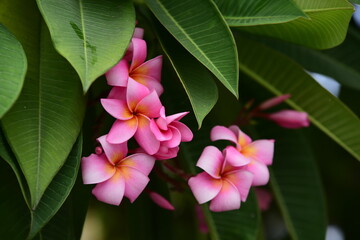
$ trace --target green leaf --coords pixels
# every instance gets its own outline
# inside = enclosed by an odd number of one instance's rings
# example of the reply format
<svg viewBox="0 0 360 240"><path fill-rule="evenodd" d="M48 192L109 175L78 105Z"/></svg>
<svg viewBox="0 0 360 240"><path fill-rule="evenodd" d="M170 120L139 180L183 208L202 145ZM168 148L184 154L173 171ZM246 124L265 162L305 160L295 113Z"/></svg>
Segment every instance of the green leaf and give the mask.
<svg viewBox="0 0 360 240"><path fill-rule="evenodd" d="M238 71L235 71L238 65L237 54L233 37L229 29L216 6L212 1L204 0L196 0L198 1L186 0L181 1L173 0L146 0L147 4L155 15L168 31L196 58L214 74L222 83L227 88L236 96L238 96Z"/></svg>
<svg viewBox="0 0 360 240"><path fill-rule="evenodd" d="M349 0L350 3L351 1L351 3L360 5L360 0Z"/></svg>
<svg viewBox="0 0 360 240"><path fill-rule="evenodd" d="M326 1L320 0L294 0L298 5L307 15L310 19L300 18L286 23L258 26L246 27L240 28L249 32L281 39L291 42L319 49L331 48L341 43L344 39L346 35L348 25L352 15L354 8L349 2L342 0L330 0Z"/></svg>
<svg viewBox="0 0 360 240"><path fill-rule="evenodd" d="M17 159L27 181L31 197L31 207L35 208L48 185L64 163L80 131L84 114L85 102L80 82L76 73L64 58L63 58L53 49L49 33L41 19L35 4L31 1L11 0L0 1L0 21L12 31L23 45L28 59L28 71L22 92L16 103L2 120L3 128L8 141Z"/></svg>
<svg viewBox="0 0 360 240"><path fill-rule="evenodd" d="M338 99L322 87L303 70L303 68L288 58L262 45L250 41L239 37L238 46L241 53L240 58L240 70L271 92L276 95L280 95L289 93L292 97L286 102L296 110L308 112L310 121L345 149L356 158L360 161L360 120L355 114Z"/></svg>
<svg viewBox="0 0 360 240"><path fill-rule="evenodd" d="M247 26L269 24L275 24L279 23L288 22L296 19L300 17L307 17L307 15L300 9L297 6L293 1L285 0L279 0L275 1L269 0L255 0L249 1L227 0L214 0L222 14L229 26L235 27L236 26Z"/></svg>
<svg viewBox="0 0 360 240"><path fill-rule="evenodd" d="M271 170L270 184L289 232L293 239L315 240L320 239L325 239L326 223L326 214L324 194L320 178L315 159L311 151L309 143L300 132L284 130L277 128L268 128L273 130L269 135L276 140L274 163Z"/></svg>
<svg viewBox="0 0 360 240"><path fill-rule="evenodd" d="M191 55L166 32L166 30L158 28L158 33L161 44L163 48L178 76L187 94L193 109L199 128L200 128L203 120L208 113L209 113L216 103L218 98L218 92L217 87L212 78L212 75Z"/></svg>
<svg viewBox="0 0 360 240"><path fill-rule="evenodd" d="M79 169L82 150L82 136L80 135L78 139L68 157L64 165L55 177L45 192L39 203L35 209L31 210L31 223L30 232L28 238L33 238L40 229L44 227L47 223L57 212L64 203L73 187L75 183Z"/></svg>
<svg viewBox="0 0 360 240"><path fill-rule="evenodd" d="M56 50L69 61L76 70L80 77L84 88L84 93L88 90L93 81L104 73L118 62L125 52L132 36L135 25L135 14L132 2L131 0L106 0L102 1L94 0L66 0L62 1L52 0L37 0L39 8L49 28Z"/></svg>
<svg viewBox="0 0 360 240"><path fill-rule="evenodd" d="M7 111L8 111L19 96L24 80L27 67L26 57L23 49L21 45L18 41L4 26L0 24L0 87L0 120Z"/></svg>

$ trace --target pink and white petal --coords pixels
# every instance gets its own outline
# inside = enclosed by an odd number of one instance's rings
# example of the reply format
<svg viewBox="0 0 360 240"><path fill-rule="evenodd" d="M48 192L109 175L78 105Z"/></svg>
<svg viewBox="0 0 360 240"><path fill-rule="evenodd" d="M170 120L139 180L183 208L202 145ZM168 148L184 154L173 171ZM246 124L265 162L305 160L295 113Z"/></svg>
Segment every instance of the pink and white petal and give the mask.
<svg viewBox="0 0 360 240"><path fill-rule="evenodd" d="M127 120L132 118L133 116L132 112L129 110L127 105L126 102L116 99L111 99L103 98L102 100L101 98L101 103L104 109L112 116L117 119L123 120Z"/></svg>
<svg viewBox="0 0 360 240"><path fill-rule="evenodd" d="M160 130L160 129L157 124L158 121L156 121L153 119L151 119L150 124L150 128L153 133L158 140L161 141L166 141L172 138L173 134L171 130ZM157 120L159 120L158 118Z"/></svg>
<svg viewBox="0 0 360 240"><path fill-rule="evenodd" d="M129 109L133 111L138 103L146 96L149 95L150 91L149 92L148 88L132 79L133 78L129 78L128 81L128 83L126 95L127 102Z"/></svg>
<svg viewBox="0 0 360 240"><path fill-rule="evenodd" d="M110 163L104 154L100 155L92 154L91 155L87 157L83 157L81 160L82 173L83 183L86 184L91 184L103 182L109 179L114 175L116 170L114 166Z"/></svg>
<svg viewBox="0 0 360 240"><path fill-rule="evenodd" d="M139 74L137 74L131 73L131 78L132 78L139 83L143 84L145 86L151 91L156 91L159 96L163 93L164 90L162 85L159 80L157 80L154 78L150 76Z"/></svg>
<svg viewBox="0 0 360 240"><path fill-rule="evenodd" d="M126 87L129 76L129 65L126 60L121 60L120 62L108 71L107 71L105 75L107 80L108 85L113 86Z"/></svg>
<svg viewBox="0 0 360 240"><path fill-rule="evenodd" d="M253 141L252 140L249 136L239 129L239 127L235 125L233 125L228 128L232 131L235 132L236 132L237 140L237 144L240 149L248 144L249 144Z"/></svg>
<svg viewBox="0 0 360 240"><path fill-rule="evenodd" d="M223 140L228 140L234 143L237 143L237 137L234 133L234 132L227 128L223 126L216 126L212 128L210 135L210 137L212 141Z"/></svg>
<svg viewBox="0 0 360 240"><path fill-rule="evenodd" d="M160 145L159 151L155 154L153 156L158 160L165 160L175 158L177 156L179 149L179 147L172 148L168 148Z"/></svg>
<svg viewBox="0 0 360 240"><path fill-rule="evenodd" d="M185 116L190 112L182 112L180 113L174 114L166 117L166 120L168 124L172 123L172 122L181 120L184 116Z"/></svg>
<svg viewBox="0 0 360 240"><path fill-rule="evenodd" d="M213 199L220 191L222 187L223 181L220 179L215 179L205 172L203 172L198 174L194 177L191 177L188 182L190 188L199 204L201 204L209 201Z"/></svg>
<svg viewBox="0 0 360 240"><path fill-rule="evenodd" d="M160 116L160 109L162 108L162 104L156 92L154 91L148 95L143 98L136 106L135 111L136 113L140 113L151 118L155 118Z"/></svg>
<svg viewBox="0 0 360 240"><path fill-rule="evenodd" d="M267 167L264 163L252 160L251 163L244 167L244 170L246 170L254 174L252 186L260 186L265 185L268 183L270 175Z"/></svg>
<svg viewBox="0 0 360 240"><path fill-rule="evenodd" d="M121 160L126 157L128 151L127 142L125 142L118 144L112 144L110 143L106 140L107 136L108 135L104 135L96 139L98 140L101 145L104 152L109 161L113 164L115 164L119 162Z"/></svg>
<svg viewBox="0 0 360 240"><path fill-rule="evenodd" d="M155 192L150 192L149 195L153 202L157 204L159 206L167 210L171 210L171 211L175 210L174 206L166 199L162 196L159 194Z"/></svg>
<svg viewBox="0 0 360 240"><path fill-rule="evenodd" d="M92 193L97 199L98 200L109 204L116 205L120 205L121 202L123 198L125 190L125 181L120 172L118 171L117 170L113 177L106 181L98 184L95 187L92 191Z"/></svg>
<svg viewBox="0 0 360 240"><path fill-rule="evenodd" d="M176 121L175 121L171 123L171 125L178 129L181 135L181 141L184 142L188 142L192 140L193 138L193 134L191 130L184 124L180 122Z"/></svg>
<svg viewBox="0 0 360 240"><path fill-rule="evenodd" d="M118 166L124 167L122 166L131 167L139 171L145 175L149 175L154 166L155 162L155 158L154 157L144 153L136 153L127 157L120 161L120 162Z"/></svg>
<svg viewBox="0 0 360 240"><path fill-rule="evenodd" d="M211 176L214 178L220 179L220 176L224 161L224 159L223 155L220 151L220 150L213 146L207 146L203 151L196 165L197 166L201 168Z"/></svg>
<svg viewBox="0 0 360 240"><path fill-rule="evenodd" d="M141 28L136 27L134 31L133 38L136 38L143 39L144 31L144 30L145 29Z"/></svg>
<svg viewBox="0 0 360 240"><path fill-rule="evenodd" d="M133 137L136 131L137 131L138 125L137 119L135 116L134 118L127 120L116 120L112 126L108 134L106 139L109 143L113 144L117 144L122 143L127 141L132 137Z"/></svg>
<svg viewBox="0 0 360 240"><path fill-rule="evenodd" d="M235 171L225 175L224 178L225 179L228 181L229 181L235 186L236 186L240 194L241 200L241 201L245 202L249 193L253 180L253 175L251 172L243 170L239 170Z"/></svg>
<svg viewBox="0 0 360 240"><path fill-rule="evenodd" d="M138 67L132 71L134 75L135 74L146 75L156 79L159 83L161 79L162 61L162 56L158 56L145 62Z"/></svg>
<svg viewBox="0 0 360 240"><path fill-rule="evenodd" d="M139 171L131 167L127 167L123 166L119 169L125 181L125 191L124 195L128 198L132 204L142 192L143 191L150 180L149 178Z"/></svg>
<svg viewBox="0 0 360 240"><path fill-rule="evenodd" d="M256 140L242 149L242 153L247 157L252 158L257 161L260 161L267 165L271 165L273 160L274 148L274 140Z"/></svg>
<svg viewBox="0 0 360 240"><path fill-rule="evenodd" d="M171 139L162 142L162 145L169 148L173 148L179 146L181 142L181 136L180 132L177 128L170 126L169 127L169 131L171 131L172 135Z"/></svg>
<svg viewBox="0 0 360 240"><path fill-rule="evenodd" d="M150 128L150 121L147 117L142 115L138 115L137 117L138 121L138 127L136 132L134 136L140 147L144 149L146 153L150 154L151 155L155 154L159 149L160 145L160 143L152 132Z"/></svg>
<svg viewBox="0 0 360 240"><path fill-rule="evenodd" d="M113 87L110 92L107 98L110 99L117 99L125 102L127 101L126 98L126 89L128 88L124 87Z"/></svg>
<svg viewBox="0 0 360 240"><path fill-rule="evenodd" d="M145 61L147 53L147 47L146 42L142 39L136 38L132 38L132 42L131 40L132 46L132 60L130 68L130 72L132 71L139 66Z"/></svg>
<svg viewBox="0 0 360 240"><path fill-rule="evenodd" d="M211 211L217 212L221 212L226 211L235 210L240 208L241 201L240 194L236 187L228 181L224 180L223 183L221 190L214 199L211 200L210 205L209 207Z"/></svg>
<svg viewBox="0 0 360 240"><path fill-rule="evenodd" d="M250 159L245 156L241 153L234 147L233 146L229 146L224 149L224 155L226 164L230 164L231 166L238 167L244 166L250 163Z"/></svg>

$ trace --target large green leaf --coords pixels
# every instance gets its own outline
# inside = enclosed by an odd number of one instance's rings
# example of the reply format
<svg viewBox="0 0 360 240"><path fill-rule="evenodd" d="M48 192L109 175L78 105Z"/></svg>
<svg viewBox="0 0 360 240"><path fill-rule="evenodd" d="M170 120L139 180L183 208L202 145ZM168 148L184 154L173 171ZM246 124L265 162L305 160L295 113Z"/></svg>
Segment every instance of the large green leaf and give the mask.
<svg viewBox="0 0 360 240"><path fill-rule="evenodd" d="M0 1L0 21L13 32L23 45L28 59L28 71L22 92L18 100L2 120L5 134L25 176L29 186L31 198L31 207L35 208L48 185L64 163L80 131L85 107L85 102L80 82L76 73L68 63L53 49L49 33L41 19L36 6L32 1L10 0Z"/></svg>
<svg viewBox="0 0 360 240"><path fill-rule="evenodd" d="M292 239L309 240L325 239L326 223L326 216L324 194L319 174L314 157L312 154L309 143L300 132L290 131L277 128L268 128L273 130L268 136L276 139L275 150L274 163L271 170L270 184L290 235Z"/></svg>
<svg viewBox="0 0 360 240"><path fill-rule="evenodd" d="M286 102L296 110L307 112L311 121L319 128L356 158L360 161L360 120L354 113L339 100L322 87L313 79L297 64L290 59L264 46L253 41L246 40L245 38L239 38L238 46L241 53L240 57L240 70L276 95L280 95L289 93L293 96Z"/></svg>
<svg viewBox="0 0 360 240"><path fill-rule="evenodd" d="M188 96L200 129L202 122L205 117L211 110L217 102L218 96L217 86L213 80L211 74L191 55L164 30L158 28L158 33L161 44L164 50L176 72Z"/></svg>
<svg viewBox="0 0 360 240"><path fill-rule="evenodd" d="M198 1L186 0L181 1L173 0L145 0L152 11L159 20L176 39L194 56L205 66L236 96L238 96L238 71L235 70L238 65L237 54L232 34L221 15L215 4L207 0L196 0Z"/></svg>
<svg viewBox="0 0 360 240"><path fill-rule="evenodd" d="M269 24L275 24L279 23L288 22L296 19L300 17L307 17L305 13L292 1L286 0L279 0L275 1L271 0L250 0L246 1L232 0L214 0L229 26L247 26Z"/></svg>
<svg viewBox="0 0 360 240"><path fill-rule="evenodd" d="M37 232L54 216L63 204L69 195L75 183L79 169L82 150L82 136L80 135L78 139L68 157L64 165L57 174L51 183L46 190L44 194L36 208L31 210L31 221L29 237L30 238L34 237Z"/></svg>
<svg viewBox="0 0 360 240"><path fill-rule="evenodd" d="M269 36L282 39L288 41L307 46L320 49L331 48L341 43L344 39L346 35L348 25L352 15L354 8L350 3L344 0L330 0L326 1L320 0L294 0L298 5L307 15L310 19L300 18L286 23L258 26L243 27L242 29L253 33Z"/></svg>
<svg viewBox="0 0 360 240"><path fill-rule="evenodd" d="M23 49L21 45L17 40L4 26L0 24L0 87L0 120L2 117L13 104L19 95L22 87L25 76L27 66L26 57Z"/></svg>
<svg viewBox="0 0 360 240"><path fill-rule="evenodd" d="M117 63L124 54L131 39L135 25L135 14L132 2L131 0L123 0L119 1L113 0L105 0L101 1L95 0L67 0L63 1L51 0L37 0L39 8L49 28L56 50L67 59L76 70L80 77L85 93L88 89L93 81Z"/></svg>

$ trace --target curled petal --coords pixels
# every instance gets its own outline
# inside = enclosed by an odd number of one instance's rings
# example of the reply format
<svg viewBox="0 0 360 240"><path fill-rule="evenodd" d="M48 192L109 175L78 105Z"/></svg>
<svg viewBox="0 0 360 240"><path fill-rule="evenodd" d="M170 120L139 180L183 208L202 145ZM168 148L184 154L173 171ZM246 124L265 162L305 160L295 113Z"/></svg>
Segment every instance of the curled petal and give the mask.
<svg viewBox="0 0 360 240"><path fill-rule="evenodd" d="M146 96L136 105L135 112L140 113L151 118L155 118L160 116L160 110L162 106L162 105L158 96L156 92L154 91L148 95Z"/></svg>
<svg viewBox="0 0 360 240"><path fill-rule="evenodd" d="M125 183L124 179L119 171L116 171L116 172L113 177L106 181L101 183L98 183L92 191L92 193L98 200L109 204L116 205L120 205L121 202L123 198L125 190Z"/></svg>
<svg viewBox="0 0 360 240"><path fill-rule="evenodd" d="M151 77L159 82L160 82L161 78L162 62L162 56L158 56L145 62L132 71L132 75L133 74L145 75Z"/></svg>
<svg viewBox="0 0 360 240"><path fill-rule="evenodd" d="M121 60L121 61L107 72L106 73L105 75L107 80L108 85L113 86L126 87L129 75L129 66L126 60Z"/></svg>
<svg viewBox="0 0 360 240"><path fill-rule="evenodd" d="M125 120L131 119L133 116L132 112L130 111L129 110L127 105L126 102L116 99L101 99L101 103L105 110L116 119Z"/></svg>
<svg viewBox="0 0 360 240"><path fill-rule="evenodd" d="M124 166L133 168L137 170L147 176L151 171L153 168L155 163L155 159L154 157L147 154L141 153L137 153L129 156L120 161L119 166Z"/></svg>
<svg viewBox="0 0 360 240"><path fill-rule="evenodd" d="M91 155L87 157L83 157L81 160L82 173L83 181L84 184L91 184L103 182L107 180L112 177L115 173L116 170L113 165L109 162L104 154L102 155L91 154Z"/></svg>
<svg viewBox="0 0 360 240"><path fill-rule="evenodd" d="M225 162L230 165L234 167L239 167L244 166L250 163L250 159L245 156L238 151L237 149L232 146L229 146L224 149ZM224 166L224 169L229 167Z"/></svg>
<svg viewBox="0 0 360 240"><path fill-rule="evenodd" d="M212 199L219 193L222 187L222 182L224 182L220 179L215 179L205 172L203 172L193 177L191 177L188 182L189 185L197 201L201 204L211 200Z"/></svg>
<svg viewBox="0 0 360 240"><path fill-rule="evenodd" d="M106 140L110 143L115 144L122 143L129 140L135 133L138 127L138 122L136 117L133 118L128 120L116 120L112 126L107 136Z"/></svg>
<svg viewBox="0 0 360 240"><path fill-rule="evenodd" d="M178 147L181 142L181 135L178 129L174 128L176 127L169 126L169 130L171 131L172 135L171 139L162 142L163 146L170 148Z"/></svg>
<svg viewBox="0 0 360 240"><path fill-rule="evenodd" d="M116 164L117 163L121 160L126 157L128 150L127 146L127 142L122 143L118 144L112 144L107 141L106 142L107 135L103 135L97 139L100 143L105 154L108 159L112 164Z"/></svg>
<svg viewBox="0 0 360 240"><path fill-rule="evenodd" d="M267 165L271 165L272 163L274 151L274 140L257 140L244 147L241 152L246 156L246 157L251 158L257 161L260 161Z"/></svg>
<svg viewBox="0 0 360 240"><path fill-rule="evenodd" d="M223 183L221 190L214 199L212 199L209 207L211 211L218 212L233 210L238 209L240 208L241 198L240 200L240 195L236 187L228 181L224 180Z"/></svg>
<svg viewBox="0 0 360 240"><path fill-rule="evenodd" d="M126 102L126 87L113 87L110 92L107 98L110 99L116 99L120 100L124 102Z"/></svg>
<svg viewBox="0 0 360 240"><path fill-rule="evenodd" d="M260 186L265 185L268 183L270 175L267 167L264 163L257 161L252 160L251 163L244 167L244 170L246 170L252 173L253 175L253 181L252 186Z"/></svg>
<svg viewBox="0 0 360 240"><path fill-rule="evenodd" d="M149 181L150 181L149 178L139 171L131 167L122 167L118 170L120 171L125 181L125 191L124 195L128 198L129 198L130 202L133 203L145 188Z"/></svg>
<svg viewBox="0 0 360 240"><path fill-rule="evenodd" d="M160 160L164 160L174 158L177 156L179 149L179 147L172 148L168 148L160 145L159 151L155 154L153 155L156 159Z"/></svg>
<svg viewBox="0 0 360 240"><path fill-rule="evenodd" d="M193 138L193 134L191 130L184 124L180 122L174 121L176 122L172 122L171 125L178 129L180 131L181 137L181 141L184 142L188 142L192 140Z"/></svg>
<svg viewBox="0 0 360 240"><path fill-rule="evenodd" d="M150 154L151 155L155 154L159 149L160 145L160 143L152 132L150 128L150 121L147 117L142 115L138 115L137 117L138 121L138 127L136 132L134 136L140 147L144 149L146 153Z"/></svg>
<svg viewBox="0 0 360 240"><path fill-rule="evenodd" d="M167 124L169 124L173 122L181 120L184 116L185 116L190 112L182 112L180 113L174 114L167 117L166 118Z"/></svg>
<svg viewBox="0 0 360 240"><path fill-rule="evenodd" d="M172 131L171 130L163 131L160 130L157 124L158 121L154 122L156 121L153 119L151 119L150 124L150 128L151 130L155 136L159 141L166 141L171 139L173 135ZM159 120L158 118L157 120Z"/></svg>
<svg viewBox="0 0 360 240"><path fill-rule="evenodd" d="M135 74L131 73L131 78L132 78L139 83L140 83L145 86L151 91L156 91L159 97L163 92L164 90L162 85L159 81L154 78L150 76L138 74Z"/></svg>
<svg viewBox="0 0 360 240"><path fill-rule="evenodd" d="M129 109L133 111L138 103L146 96L150 93L150 92L147 87L137 82L131 78L129 78L128 82L127 93L126 91L126 96L128 107Z"/></svg>
<svg viewBox="0 0 360 240"><path fill-rule="evenodd" d="M229 129L235 133L236 133L237 139L237 144L239 149L240 149L248 144L250 144L252 141L252 139L246 134L240 130L238 126L234 125L230 126Z"/></svg>
<svg viewBox="0 0 360 240"><path fill-rule="evenodd" d="M203 151L196 165L197 166L201 168L211 176L215 178L219 179L222 169L224 161L224 159L222 153L216 147L212 146L207 146Z"/></svg>
<svg viewBox="0 0 360 240"><path fill-rule="evenodd" d="M224 178L233 184L238 190L240 194L241 201L245 202L247 198L250 188L252 184L253 179L253 175L251 172L243 170L238 170L225 175L225 177Z"/></svg>
<svg viewBox="0 0 360 240"><path fill-rule="evenodd" d="M137 38L132 38L132 42L131 40L132 46L132 60L130 68L130 72L132 71L139 66L145 61L147 53L147 46L145 41L141 39Z"/></svg>
<svg viewBox="0 0 360 240"><path fill-rule="evenodd" d="M234 134L234 132L227 128L223 126L214 126L216 127L212 128L210 135L210 137L212 141L223 140L228 140L234 143L237 143L237 135Z"/></svg>
<svg viewBox="0 0 360 240"><path fill-rule="evenodd" d="M171 210L171 211L175 210L174 206L166 199L162 196L159 194L155 192L150 192L149 195L153 202L157 204L159 206L167 210Z"/></svg>

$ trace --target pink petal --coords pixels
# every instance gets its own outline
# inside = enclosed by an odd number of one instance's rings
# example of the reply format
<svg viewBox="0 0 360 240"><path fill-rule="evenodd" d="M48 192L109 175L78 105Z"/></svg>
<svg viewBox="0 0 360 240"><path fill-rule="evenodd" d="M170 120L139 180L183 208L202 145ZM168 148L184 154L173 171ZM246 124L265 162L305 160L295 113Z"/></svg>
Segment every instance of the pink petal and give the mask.
<svg viewBox="0 0 360 240"><path fill-rule="evenodd" d="M162 104L156 92L154 91L148 95L143 98L136 106L135 111L136 113L140 113L151 118L155 118L160 116L160 110L162 106Z"/></svg>
<svg viewBox="0 0 360 240"><path fill-rule="evenodd" d="M118 144L112 144L106 141L107 135L103 135L97 139L100 143L105 154L109 161L114 164L118 163L119 161L126 157L128 150L127 146L127 142L122 143Z"/></svg>
<svg viewBox="0 0 360 240"><path fill-rule="evenodd" d="M159 206L167 210L171 210L171 211L175 210L174 206L166 199L162 196L159 194L155 192L150 192L149 195L153 202L157 204Z"/></svg>
<svg viewBox="0 0 360 240"><path fill-rule="evenodd" d="M286 94L284 95L283 95L269 99L260 104L258 107L259 110L265 110L273 107L283 102L292 96L290 94Z"/></svg>
<svg viewBox="0 0 360 240"><path fill-rule="evenodd" d="M162 56L158 56L154 58L149 60L142 64L138 67L132 71L132 74L137 75L137 74L141 75L145 75L153 78L160 82L161 78L162 62Z"/></svg>
<svg viewBox="0 0 360 240"><path fill-rule="evenodd" d="M180 122L174 121L176 122L172 122L171 125L178 129L181 135L181 141L184 142L188 142L192 140L193 138L193 134L191 130L184 124Z"/></svg>
<svg viewBox="0 0 360 240"><path fill-rule="evenodd" d="M193 177L191 177L188 182L189 185L197 201L201 204L211 200L212 199L219 193L222 187L222 182L224 182L220 179L215 179L205 172L203 172Z"/></svg>
<svg viewBox="0 0 360 240"><path fill-rule="evenodd" d="M110 99L117 99L123 101L127 102L126 101L126 87L113 87L110 92L107 98Z"/></svg>
<svg viewBox="0 0 360 240"><path fill-rule="evenodd" d="M271 165L272 163L274 151L274 140L257 140L244 147L241 152L247 157L252 158L258 161L260 161L267 165Z"/></svg>
<svg viewBox="0 0 360 240"><path fill-rule="evenodd" d="M212 146L207 146L203 151L196 165L197 166L201 168L211 176L218 179L220 178L221 171L223 166L224 160L222 153L216 147Z"/></svg>
<svg viewBox="0 0 360 240"><path fill-rule="evenodd" d="M125 181L125 191L124 195L128 198L129 198L130 202L133 203L145 188L149 181L150 181L149 178L139 171L131 167L124 167L122 166L119 170L121 173Z"/></svg>
<svg viewBox="0 0 360 240"><path fill-rule="evenodd" d="M123 120L127 120L132 118L133 117L133 113L130 111L129 110L127 105L126 102L116 99L103 99L105 98L101 99L101 103L105 110L112 116L117 119Z"/></svg>
<svg viewBox="0 0 360 240"><path fill-rule="evenodd" d="M276 112L268 115L267 118L273 121L282 127L287 128L295 129L296 128L308 127L310 124L310 122L308 118L308 114L305 112L301 112L293 110L281 110L283 111Z"/></svg>
<svg viewBox="0 0 360 240"><path fill-rule="evenodd" d="M210 137L212 141L223 140L228 140L234 143L237 143L237 136L229 129L223 126L216 126L212 128L210 135Z"/></svg>
<svg viewBox="0 0 360 240"><path fill-rule="evenodd" d="M232 166L237 167L244 166L250 163L250 159L245 156L239 152L236 148L232 146L229 146L224 149L224 151L225 161Z"/></svg>
<svg viewBox="0 0 360 240"><path fill-rule="evenodd" d="M252 139L246 134L240 130L238 126L234 125L230 126L229 129L235 133L236 133L237 139L238 150L239 149L240 149L248 144L250 144L252 141Z"/></svg>
<svg viewBox="0 0 360 240"><path fill-rule="evenodd" d="M174 114L167 117L166 118L167 123L169 124L175 121L179 121L180 120L190 112L182 112L180 113Z"/></svg>
<svg viewBox="0 0 360 240"><path fill-rule="evenodd" d="M243 170L239 170L232 172L224 176L224 180L225 179L232 183L238 190L240 194L241 200L241 201L245 202L247 198L250 188L252 184L253 178L253 174L250 172Z"/></svg>
<svg viewBox="0 0 360 240"><path fill-rule="evenodd" d="M155 154L153 155L156 159L160 160L164 160L174 158L177 156L179 149L179 147L172 148L168 148L160 145L159 151Z"/></svg>
<svg viewBox="0 0 360 240"><path fill-rule="evenodd" d="M147 46L145 41L141 39L137 38L132 38L132 42L131 40L132 46L132 54L133 52L132 60L130 68L130 72L132 71L144 62L146 58L147 52Z"/></svg>
<svg viewBox="0 0 360 240"><path fill-rule="evenodd" d="M150 128L150 121L147 117L142 115L138 115L137 117L138 121L138 127L136 132L134 136L139 145L149 154L152 155L156 153L159 149L160 145L160 143L156 138L152 132Z"/></svg>
<svg viewBox="0 0 360 240"><path fill-rule="evenodd" d="M147 176L150 173L154 166L155 162L155 158L152 156L148 155L144 153L137 153L129 156L120 161L121 162L117 165L120 166L125 166L133 168L137 170Z"/></svg>
<svg viewBox="0 0 360 240"><path fill-rule="evenodd" d="M126 60L121 60L121 61L107 72L106 73L105 75L107 80L108 85L113 86L115 86L126 87L129 75L129 66Z"/></svg>
<svg viewBox="0 0 360 240"><path fill-rule="evenodd" d="M122 143L129 140L135 133L138 127L138 123L136 117L133 118L128 120L116 120L112 126L107 136L106 140L110 143L115 144Z"/></svg>
<svg viewBox="0 0 360 240"><path fill-rule="evenodd" d="M173 148L179 146L181 142L181 135L178 129L175 128L171 126L169 126L169 130L172 132L172 136L171 139L162 142L162 145L169 148Z"/></svg>
<svg viewBox="0 0 360 240"><path fill-rule="evenodd" d="M268 183L269 179L269 171L267 167L264 163L256 161L251 161L251 163L244 167L244 170L246 170L254 174L252 186L260 186L265 185Z"/></svg>
<svg viewBox="0 0 360 240"><path fill-rule="evenodd" d="M211 211L218 212L227 211L232 210L239 209L241 201L239 192L235 186L229 182L225 180L224 179L223 184L221 190L214 199L212 199L209 207Z"/></svg>
<svg viewBox="0 0 360 240"><path fill-rule="evenodd" d="M106 181L101 183L98 183L92 191L92 193L98 200L109 204L116 205L120 205L121 202L124 194L125 188L125 183L124 179L119 171L116 171L115 175L113 177Z"/></svg>
<svg viewBox="0 0 360 240"><path fill-rule="evenodd" d="M144 34L144 30L145 29L141 28L136 27L134 31L133 38L138 38L142 39Z"/></svg>
<svg viewBox="0 0 360 240"><path fill-rule="evenodd" d="M81 158L82 176L84 184L90 184L99 183L107 180L113 176L114 175L116 170L114 166L110 164L105 155L101 155L91 154L90 156Z"/></svg>
<svg viewBox="0 0 360 240"><path fill-rule="evenodd" d="M134 110L137 104L146 96L151 92L143 85L137 82L131 78L129 78L128 83L128 85L126 95L127 103L130 110Z"/></svg>
<svg viewBox="0 0 360 240"><path fill-rule="evenodd" d="M159 97L163 92L164 90L162 85L159 81L154 78L150 76L138 74L135 74L131 73L131 78L132 78L139 83L140 83L145 86L151 91L156 91Z"/></svg>
<svg viewBox="0 0 360 240"><path fill-rule="evenodd" d="M171 130L164 131L160 130L157 124L154 119L151 119L150 124L150 128L151 130L155 136L159 141L166 141L172 138L173 134Z"/></svg>

